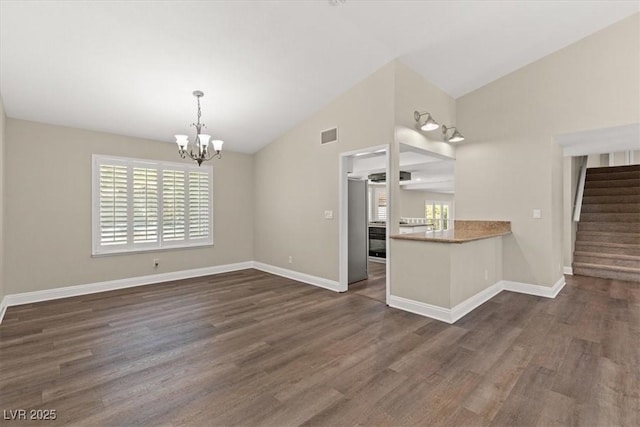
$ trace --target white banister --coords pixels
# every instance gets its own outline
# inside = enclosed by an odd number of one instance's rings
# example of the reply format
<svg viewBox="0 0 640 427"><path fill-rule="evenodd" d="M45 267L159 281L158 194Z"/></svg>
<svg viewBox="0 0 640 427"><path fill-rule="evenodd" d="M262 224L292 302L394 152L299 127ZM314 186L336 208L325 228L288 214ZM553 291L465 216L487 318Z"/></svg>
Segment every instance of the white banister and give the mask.
<svg viewBox="0 0 640 427"><path fill-rule="evenodd" d="M577 223L580 219L585 183L586 180L587 162L588 157L583 155L580 169L580 173L577 185L575 202L574 206L573 221Z"/></svg>

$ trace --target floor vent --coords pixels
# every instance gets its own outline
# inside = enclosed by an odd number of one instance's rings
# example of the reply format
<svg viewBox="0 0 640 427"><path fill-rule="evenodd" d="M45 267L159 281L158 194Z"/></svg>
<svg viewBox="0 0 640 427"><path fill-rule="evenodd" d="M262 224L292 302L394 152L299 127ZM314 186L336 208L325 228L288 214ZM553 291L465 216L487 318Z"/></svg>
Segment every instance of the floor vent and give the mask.
<svg viewBox="0 0 640 427"><path fill-rule="evenodd" d="M336 142L338 138L338 135L337 128L333 128L321 132L321 144L325 144L329 143Z"/></svg>

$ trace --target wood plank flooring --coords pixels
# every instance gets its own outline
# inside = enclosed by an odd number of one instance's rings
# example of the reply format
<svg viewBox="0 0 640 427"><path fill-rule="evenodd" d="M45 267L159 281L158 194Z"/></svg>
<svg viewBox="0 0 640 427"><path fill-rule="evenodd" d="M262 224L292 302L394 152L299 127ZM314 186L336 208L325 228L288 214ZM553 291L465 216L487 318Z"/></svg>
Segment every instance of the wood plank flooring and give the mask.
<svg viewBox="0 0 640 427"><path fill-rule="evenodd" d="M368 278L364 280L350 284L349 287L349 292L352 292L358 295L369 297L381 302L386 303L386 264L368 261Z"/></svg>
<svg viewBox="0 0 640 427"><path fill-rule="evenodd" d="M537 425L640 426L640 288L637 283L572 276L564 290L554 300L507 292L501 293L452 326L391 308L373 299L354 293L338 294L254 270L237 272L9 308L0 329L0 405L2 410L56 409L56 421L32 421L32 425L288 426L414 425L431 426ZM1 419L2 426L30 424Z"/></svg>

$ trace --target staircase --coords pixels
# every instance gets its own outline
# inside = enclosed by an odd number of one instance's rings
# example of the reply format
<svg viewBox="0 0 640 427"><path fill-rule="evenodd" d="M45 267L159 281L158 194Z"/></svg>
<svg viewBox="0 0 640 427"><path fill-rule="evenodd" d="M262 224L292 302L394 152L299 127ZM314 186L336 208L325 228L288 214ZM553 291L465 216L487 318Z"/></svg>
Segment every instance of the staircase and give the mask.
<svg viewBox="0 0 640 427"><path fill-rule="evenodd" d="M573 274L580 275L640 282L640 164L631 166L603 167L587 169L582 209L577 230L573 266Z"/></svg>

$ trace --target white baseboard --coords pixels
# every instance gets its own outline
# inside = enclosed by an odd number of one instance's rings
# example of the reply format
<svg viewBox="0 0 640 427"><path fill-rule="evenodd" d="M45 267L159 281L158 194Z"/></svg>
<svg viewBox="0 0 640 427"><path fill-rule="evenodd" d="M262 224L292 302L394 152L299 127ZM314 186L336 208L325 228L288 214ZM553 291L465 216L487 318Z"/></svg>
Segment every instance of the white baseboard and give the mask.
<svg viewBox="0 0 640 427"><path fill-rule="evenodd" d="M157 274L101 282L71 286L38 291L28 292L17 294L6 295L3 300L3 307L19 305L89 294L146 285L170 281L210 275L252 268L252 261L245 262L209 267Z"/></svg>
<svg viewBox="0 0 640 427"><path fill-rule="evenodd" d="M323 288L337 292L342 292L339 282L291 270L285 269L280 267L253 261L253 268L269 273L273 274Z"/></svg>
<svg viewBox="0 0 640 427"><path fill-rule="evenodd" d="M509 281L504 280L500 282L503 290L550 298L555 298L565 285L565 280L562 276L552 287Z"/></svg>
<svg viewBox="0 0 640 427"><path fill-rule="evenodd" d="M339 282L290 270L254 261L238 263L165 273L99 282L16 294L6 295L0 304L0 324L6 311L7 307L96 293L165 282L242 270L253 268L273 274L334 291L340 292Z"/></svg>
<svg viewBox="0 0 640 427"><path fill-rule="evenodd" d="M390 295L389 306L452 324L473 310L489 300L504 290L532 295L549 298L555 298L565 285L564 276L551 287L502 280L469 298L450 309L421 302L397 296Z"/></svg>
<svg viewBox="0 0 640 427"><path fill-rule="evenodd" d="M573 271L571 266L564 266L563 269L563 274L568 275L573 275Z"/></svg>
<svg viewBox="0 0 640 427"><path fill-rule="evenodd" d="M452 324L473 310L489 300L501 292L502 288L500 282L495 284L476 294L455 306L451 310Z"/></svg>
<svg viewBox="0 0 640 427"><path fill-rule="evenodd" d="M17 294L6 295L0 304L0 324L4 316L7 307L76 296L184 279L242 270L252 268L337 292L342 292L339 282L254 261L172 272L93 283ZM398 296L390 295L389 300L389 306L449 323L455 322L502 291L505 290L550 298L555 298L565 284L564 276L551 287L508 281L503 280L478 293L450 309L420 302Z"/></svg>
<svg viewBox="0 0 640 427"><path fill-rule="evenodd" d="M502 291L500 281L458 304L450 309L420 302L397 296L390 295L389 306L445 322L451 324L463 317L474 309L486 302Z"/></svg>
<svg viewBox="0 0 640 427"><path fill-rule="evenodd" d="M397 296L391 295L389 297L389 306L395 308L405 311L431 318L448 323L453 323L452 316L452 310L438 306L433 305Z"/></svg>

